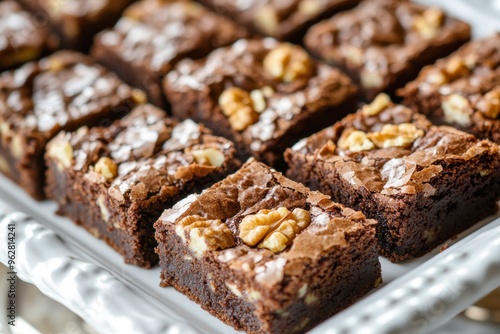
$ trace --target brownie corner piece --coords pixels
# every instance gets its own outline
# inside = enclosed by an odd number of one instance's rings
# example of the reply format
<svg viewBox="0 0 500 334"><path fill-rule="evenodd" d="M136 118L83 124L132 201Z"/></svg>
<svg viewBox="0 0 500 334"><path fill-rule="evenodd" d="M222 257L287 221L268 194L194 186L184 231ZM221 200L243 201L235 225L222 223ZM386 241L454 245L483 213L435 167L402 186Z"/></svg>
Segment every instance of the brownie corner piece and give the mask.
<svg viewBox="0 0 500 334"><path fill-rule="evenodd" d="M241 151L277 168L282 162L283 150L299 139L324 127L325 122L333 122L354 109L356 88L349 78L340 71L313 59L299 46L266 38L264 39L242 39L227 47L217 49L199 61L183 60L164 79L164 89L174 115L183 119L190 118L205 124L216 133L233 140Z"/></svg>
<svg viewBox="0 0 500 334"><path fill-rule="evenodd" d="M355 8L332 17L313 26L306 35L304 42L309 50L323 59L344 69L360 87L360 93L365 100L370 101L380 92L393 94L395 90L414 78L423 66L449 54L471 38L471 30L468 24L450 16L439 8L427 6L404 0L375 0L363 2Z"/></svg>
<svg viewBox="0 0 500 334"><path fill-rule="evenodd" d="M112 29L105 30L96 36L91 52L94 58L116 73L130 85L144 89L148 95L149 101L158 106L166 105L161 86L162 77L168 73L177 62L184 58L201 58L216 48L228 45L239 39L247 36L246 30L228 19L211 12L193 1L177 1L144 0L138 1L127 8L120 19Z"/></svg>
<svg viewBox="0 0 500 334"><path fill-rule="evenodd" d="M249 333L281 333L304 332L353 303L381 282L381 274L376 245L374 221L365 218L363 214L331 201L329 197L290 180L260 162L249 160L241 169L199 194L188 197L163 214L155 224L161 270L161 286L172 286L195 301L212 314L228 324Z"/></svg>
<svg viewBox="0 0 500 334"><path fill-rule="evenodd" d="M43 189L45 168L43 157L46 143L61 130L72 130L85 125L97 125L108 122L124 115L135 105L145 101L144 93L126 85L112 73L92 61L88 56L72 51L60 51L38 61L30 62L16 69L4 72L0 76L0 171L22 187L31 195L37 199L44 199Z"/></svg>
<svg viewBox="0 0 500 334"><path fill-rule="evenodd" d="M47 145L46 161L48 166L46 192L48 197L59 204L58 213L67 216L96 236L101 238L125 257L125 262L148 268L156 264L158 259L154 251L155 244L153 224L164 210L186 195L203 189L221 179L241 164L234 157L235 151L234 146L230 141L213 135L201 125L189 120L178 122L168 117L163 110L147 104L138 106L128 115L107 127L81 128L74 132L62 132Z"/></svg>
<svg viewBox="0 0 500 334"><path fill-rule="evenodd" d="M426 115L437 124L448 124L473 134L482 139L488 139L500 144L500 32L480 39L471 41L452 54L423 69L415 80L398 90L398 95L403 98L403 104L407 105Z"/></svg>
<svg viewBox="0 0 500 334"><path fill-rule="evenodd" d="M410 259L423 255L451 237L456 235L480 220L497 211L497 201L500 194L498 184L500 173L500 151L497 144L484 140L479 140L474 136L447 126L434 126L425 117L404 106L392 103L387 95L379 95L372 104L365 105L360 111L308 138L302 140L285 153L285 159L289 165L288 176L324 193L332 196L334 200L361 211L368 217L378 221L377 230L380 252L394 262Z"/></svg>

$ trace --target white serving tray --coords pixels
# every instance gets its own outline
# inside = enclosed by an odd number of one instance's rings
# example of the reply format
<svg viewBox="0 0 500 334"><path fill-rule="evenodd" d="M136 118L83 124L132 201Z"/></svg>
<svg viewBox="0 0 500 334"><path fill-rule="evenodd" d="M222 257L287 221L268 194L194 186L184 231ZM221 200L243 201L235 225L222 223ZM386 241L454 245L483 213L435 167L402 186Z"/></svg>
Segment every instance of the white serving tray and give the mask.
<svg viewBox="0 0 500 334"><path fill-rule="evenodd" d="M159 267L148 270L124 264L122 257L102 241L95 238L67 219L55 215L56 203L34 201L12 182L0 175L0 262L7 264L7 236L9 223L16 225L16 268L19 278L35 285L45 294L68 307L101 333L139 334L180 333L238 333L230 327L210 315L189 299L171 288L159 288ZM498 214L479 223L447 244L452 246L441 252L437 250L421 258L401 264L393 264L382 258L383 285L362 300L313 329L310 333L410 333L429 332L453 317L475 301L500 285L500 218ZM418 2L438 5L473 25L475 38L500 31L500 0L433 0L422 0Z"/></svg>

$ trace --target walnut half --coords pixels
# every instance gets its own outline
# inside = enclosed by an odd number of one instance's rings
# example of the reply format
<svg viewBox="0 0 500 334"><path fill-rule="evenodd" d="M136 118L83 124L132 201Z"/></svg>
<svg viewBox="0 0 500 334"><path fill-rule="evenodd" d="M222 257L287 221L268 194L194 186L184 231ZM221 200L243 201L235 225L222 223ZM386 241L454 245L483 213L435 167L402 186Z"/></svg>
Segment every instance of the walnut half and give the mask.
<svg viewBox="0 0 500 334"><path fill-rule="evenodd" d="M201 258L207 250L220 250L235 246L234 238L230 229L220 220L212 220L196 215L192 215L182 219L176 224L175 231L188 246L188 247L197 258Z"/></svg>
<svg viewBox="0 0 500 334"><path fill-rule="evenodd" d="M246 216L242 221L239 227L240 231L239 236L241 240L251 247L256 245L260 248L266 248L276 253L282 251L291 244L296 236L310 224L310 216L309 212L303 209L297 208L290 212L286 207L282 207L272 210L260 210L257 214Z"/></svg>
<svg viewBox="0 0 500 334"><path fill-rule="evenodd" d="M400 124L387 124L382 127L381 131L377 132L372 132L367 135L370 140L379 148L398 147L405 147L411 145L418 138L424 136L424 131L418 128L414 125L410 123L404 123Z"/></svg>
<svg viewBox="0 0 500 334"><path fill-rule="evenodd" d="M254 108L254 104L250 95L247 91L237 87L231 87L224 90L219 97L218 103L221 110L228 118L228 120L232 128L237 131L242 131L254 123L259 119L259 115Z"/></svg>
<svg viewBox="0 0 500 334"><path fill-rule="evenodd" d="M263 61L263 65L266 72L274 78L282 81L286 83L289 83L297 79L304 78L308 78L312 75L313 65L310 56L299 46L288 43L281 43L267 54Z"/></svg>

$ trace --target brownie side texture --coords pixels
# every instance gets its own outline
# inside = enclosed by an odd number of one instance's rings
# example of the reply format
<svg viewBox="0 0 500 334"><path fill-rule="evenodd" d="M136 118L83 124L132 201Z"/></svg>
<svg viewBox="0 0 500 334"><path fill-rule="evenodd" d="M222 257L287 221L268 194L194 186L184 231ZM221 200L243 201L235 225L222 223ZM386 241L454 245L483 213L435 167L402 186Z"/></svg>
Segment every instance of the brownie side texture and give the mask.
<svg viewBox="0 0 500 334"><path fill-rule="evenodd" d="M404 98L403 103L425 114L434 122L438 124L448 124L471 133L482 139L487 139L500 143L500 32L489 37L470 42L449 56L439 60L434 64L426 67L422 70L417 79L409 83L403 88L398 91L398 95Z"/></svg>
<svg viewBox="0 0 500 334"><path fill-rule="evenodd" d="M342 67L361 88L360 92L364 99L370 101L379 93L383 91L391 94L398 88L417 76L418 72L423 66L449 54L470 39L470 28L468 24L449 16L437 7L429 7L403 0L374 0L362 2L358 7L335 16L312 27L305 36L305 43L310 51L328 62Z"/></svg>
<svg viewBox="0 0 500 334"><path fill-rule="evenodd" d="M264 165L251 160L237 172L198 195L191 195L166 211L155 224L161 268L161 286L172 286L195 301L212 314L232 326L250 333L287 333L304 332L351 304L381 282L380 269L376 248L374 221L366 219L362 214L331 201L328 196L312 191Z"/></svg>
<svg viewBox="0 0 500 334"><path fill-rule="evenodd" d="M95 34L107 27L112 26L120 16L121 12L134 0L75 0L71 1L59 0L54 1L44 0L18 0L23 5L54 31L57 36L58 44L59 48L66 49L75 49L81 51L86 51L90 46Z"/></svg>
<svg viewBox="0 0 500 334"><path fill-rule="evenodd" d="M230 44L238 39L246 36L246 31L230 21L207 10L200 5L190 1L168 2L157 0L147 0L137 2L129 7L113 29L102 32L96 38L91 53L99 62L115 72L126 82L133 86L142 88L147 92L150 102L161 107L165 105L161 84L163 76L170 71L174 64L184 58L201 58L216 48Z"/></svg>
<svg viewBox="0 0 500 334"><path fill-rule="evenodd" d="M285 153L285 158L290 167L288 176L332 196L333 200L362 211L368 217L378 220L377 234L381 254L396 262L417 257L425 254L449 238L459 233L497 210L496 202L499 194L498 182L500 175L500 151L498 145L446 126L432 126L426 118L401 105L392 104L387 95L380 95L372 104L332 126L299 142Z"/></svg>
<svg viewBox="0 0 500 334"><path fill-rule="evenodd" d="M276 0L248 0L243 2L235 0L201 0L202 3L219 13L225 15L240 24L244 25L253 32L281 39L299 41L308 27L312 24L335 13L358 4L361 0L292 0L288 1Z"/></svg>
<svg viewBox="0 0 500 334"><path fill-rule="evenodd" d="M291 145L299 139L324 127L327 122L332 123L354 109L356 89L347 76L325 64L314 61L301 47L287 43L282 43L270 38L260 40L240 40L229 47L217 49L204 59L196 61L188 60L181 61L167 76L164 81L164 88L174 115L182 119L190 118L203 123L213 129L215 133L233 140L237 145L243 156L252 156L275 167L282 166L282 154L285 148Z"/></svg>
<svg viewBox="0 0 500 334"><path fill-rule="evenodd" d="M129 87L114 75L92 61L86 56L72 51L62 51L36 62L30 62L15 70L4 72L0 76L0 171L22 187L32 196L42 200L45 168L43 157L46 143L61 130L73 130L84 125L108 124L113 120L124 115L136 104L145 101L144 93Z"/></svg>
<svg viewBox="0 0 500 334"><path fill-rule="evenodd" d="M234 158L235 148L230 141L212 135L203 126L190 121L178 122L167 117L164 111L150 105L142 105L137 107L127 116L108 127L82 128L73 133L62 132L48 144L46 158L48 167L46 192L48 197L55 200L59 205L58 213L67 216L96 236L103 239L125 257L125 262L145 267L152 267L159 259L154 251L155 243L153 224L165 209L171 206L185 195L199 191L221 179L241 164Z"/></svg>

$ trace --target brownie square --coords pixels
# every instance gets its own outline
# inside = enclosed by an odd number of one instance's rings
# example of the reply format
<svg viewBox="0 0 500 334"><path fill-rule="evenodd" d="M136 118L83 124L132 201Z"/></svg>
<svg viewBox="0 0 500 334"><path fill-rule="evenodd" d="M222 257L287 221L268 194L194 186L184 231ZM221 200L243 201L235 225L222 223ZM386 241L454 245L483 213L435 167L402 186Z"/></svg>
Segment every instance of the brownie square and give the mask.
<svg viewBox="0 0 500 334"><path fill-rule="evenodd" d="M447 55L471 38L469 25L447 15L439 8L429 7L403 0L372 0L363 2L356 8L337 15L312 27L305 36L305 43L310 51L329 62L342 67L360 85L363 98L370 101L379 93L383 91L390 94L410 80L417 76L419 70L425 65L433 62L437 59Z"/></svg>
<svg viewBox="0 0 500 334"><path fill-rule="evenodd" d="M81 128L75 132L62 132L48 144L45 158L48 166L46 192L48 197L56 201L59 206L58 213L67 216L96 236L102 238L125 258L125 262L148 268L157 262L158 258L154 251L155 243L153 224L164 210L189 193L199 191L221 179L239 166L239 161L234 158L234 144L225 139L211 135L204 127L189 120L178 122L167 117L164 111L150 105L140 105L124 118L116 121L110 127Z"/></svg>
<svg viewBox="0 0 500 334"><path fill-rule="evenodd" d="M239 40L231 46L218 49L202 60L194 61L187 59L180 62L167 76L164 81L164 88L174 115L183 119L190 118L205 124L217 133L234 141L244 156L251 155L275 167L280 165L284 149L303 137L324 127L325 122L333 122L354 109L356 89L348 77L338 70L311 58L300 46L279 42L270 38L265 39Z"/></svg>
<svg viewBox="0 0 500 334"><path fill-rule="evenodd" d="M438 124L448 124L471 133L480 138L487 139L500 143L500 32L489 37L473 41L467 44L446 58L439 60L434 64L424 68L416 79L398 91L398 95L404 98L403 103L425 114L434 122Z"/></svg>
<svg viewBox="0 0 500 334"><path fill-rule="evenodd" d="M133 0L74 0L70 1L64 0L18 0L23 5L47 25L49 25L56 34L58 38L58 43L60 48L66 48L86 51L91 45L94 35L105 28L113 25L119 17L121 13Z"/></svg>
<svg viewBox="0 0 500 334"><path fill-rule="evenodd" d="M290 0L286 1L280 0L262 0L258 1L254 0L241 1L237 0L199 0L210 8L244 25L249 29L257 33L277 38L281 40L297 40L301 38L310 25L320 20L344 9L357 5L361 0Z"/></svg>
<svg viewBox="0 0 500 334"><path fill-rule="evenodd" d="M113 120L127 113L137 103L145 101L144 92L129 87L114 75L95 63L86 56L72 51L62 51L36 62L30 62L15 70L5 72L0 75L0 171L17 183L36 199L43 199L44 169L43 155L46 143L61 130L72 130L85 125L109 124Z"/></svg>
<svg viewBox="0 0 500 334"><path fill-rule="evenodd" d="M49 48L55 47L55 41L51 35L50 30L45 23L38 20L28 12L26 11L16 2L7 0L8 1L0 1L0 72L17 65L40 58Z"/></svg>
<svg viewBox="0 0 500 334"><path fill-rule="evenodd" d="M355 114L350 115L333 126L299 142L285 153L285 158L290 167L288 176L331 196L334 200L363 212L366 216L378 220L377 235L381 254L396 262L420 256L496 211L499 192L498 181L500 177L500 151L498 145L486 140L478 140L474 136L447 126L432 126L426 118L401 105L393 104L387 95L379 95L372 104L366 105Z"/></svg>
<svg viewBox="0 0 500 334"><path fill-rule="evenodd" d="M158 106L165 106L165 101L161 87L161 81L164 75L170 71L174 64L183 58L200 58L206 55L215 48L231 44L238 39L246 36L245 30L237 26L227 19L221 17L205 9L200 5L190 1L183 1L173 2L158 0L144 0L136 3L129 7L113 29L105 31L97 36L91 52L98 61L115 72L124 80L131 85L143 88L147 93L150 101Z"/></svg>
<svg viewBox="0 0 500 334"><path fill-rule="evenodd" d="M261 163L251 159L239 171L201 193L187 197L165 212L155 224L161 268L161 285L173 287L201 305L206 310L228 324L249 333L285 333L304 332L356 301L381 282L381 274L374 229L375 221L366 219L363 214L331 201L329 197L290 180Z"/></svg>

